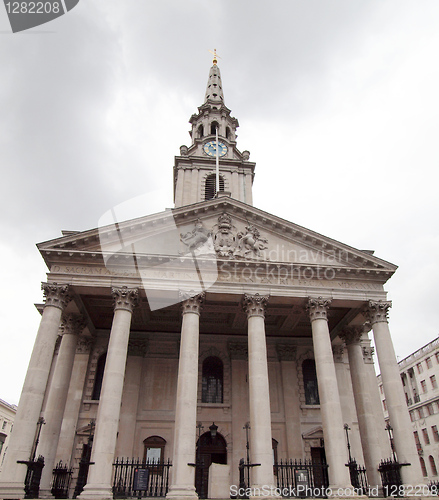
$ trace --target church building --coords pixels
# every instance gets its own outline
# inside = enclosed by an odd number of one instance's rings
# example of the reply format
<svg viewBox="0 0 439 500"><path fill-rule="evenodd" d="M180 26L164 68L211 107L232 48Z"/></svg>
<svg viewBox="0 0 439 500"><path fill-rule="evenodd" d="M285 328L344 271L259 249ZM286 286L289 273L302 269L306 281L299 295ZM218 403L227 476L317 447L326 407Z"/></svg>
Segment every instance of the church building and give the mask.
<svg viewBox="0 0 439 500"><path fill-rule="evenodd" d="M174 208L128 221L117 221L112 211L98 228L80 232L63 232L61 237L37 245L49 271L42 287L41 319L0 480L0 499L23 499L28 461L41 455L44 459L38 497L54 498L53 470L64 466L71 471L68 496L87 500L161 495L171 499L224 498L243 496L238 487L250 488L250 497L274 496L273 488L280 485L298 486L300 480L316 487L325 486L340 496L352 486L347 465L350 456L365 467L369 487L381 487L379 461L393 456L376 381L371 340L373 334L392 433L392 441L399 463L412 464L401 469L403 484L422 484L422 474L388 324L389 303L384 286L397 267L375 256L372 251L359 250L252 206L252 188L256 166L248 151L238 149L237 136L238 121L226 106L219 67L215 58L209 74L204 102L190 118L191 146L181 146L173 168ZM295 473L285 480L285 470Z"/></svg>

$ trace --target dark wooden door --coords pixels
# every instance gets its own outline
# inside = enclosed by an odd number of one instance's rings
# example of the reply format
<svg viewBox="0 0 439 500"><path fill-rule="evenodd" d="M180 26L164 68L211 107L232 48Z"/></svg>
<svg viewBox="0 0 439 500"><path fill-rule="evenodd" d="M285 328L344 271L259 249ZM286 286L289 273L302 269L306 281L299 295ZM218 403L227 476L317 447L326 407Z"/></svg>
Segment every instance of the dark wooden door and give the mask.
<svg viewBox="0 0 439 500"><path fill-rule="evenodd" d="M211 437L210 432L205 432L199 439L197 445L197 459L195 475L195 485L196 491L200 499L208 499L208 488L209 468L212 463L227 464L227 449L226 442L222 435L218 433L215 438Z"/></svg>

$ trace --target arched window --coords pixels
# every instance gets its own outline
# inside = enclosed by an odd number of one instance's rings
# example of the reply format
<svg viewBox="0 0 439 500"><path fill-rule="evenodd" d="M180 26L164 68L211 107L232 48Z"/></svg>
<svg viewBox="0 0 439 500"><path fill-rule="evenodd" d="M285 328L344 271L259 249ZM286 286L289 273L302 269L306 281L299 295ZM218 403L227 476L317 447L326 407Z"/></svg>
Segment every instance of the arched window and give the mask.
<svg viewBox="0 0 439 500"><path fill-rule="evenodd" d="M434 457L430 455L429 458L430 466L432 471L432 475L436 476L437 474L437 470L435 462Z"/></svg>
<svg viewBox="0 0 439 500"><path fill-rule="evenodd" d="M202 124L198 127L198 138L202 138L204 135L204 128Z"/></svg>
<svg viewBox="0 0 439 500"><path fill-rule="evenodd" d="M103 379L106 360L106 352L100 356L98 360L94 384L92 396L92 400L99 400L102 386Z"/></svg>
<svg viewBox="0 0 439 500"><path fill-rule="evenodd" d="M223 403L223 363L218 357L210 356L205 359L203 363L202 374L202 403Z"/></svg>
<svg viewBox="0 0 439 500"><path fill-rule="evenodd" d="M216 135L216 129L220 130L219 129L219 125L218 122L215 121L211 123L211 135Z"/></svg>
<svg viewBox="0 0 439 500"><path fill-rule="evenodd" d="M216 174L211 174L206 178L205 185L205 200L209 200L214 198L216 194ZM219 191L223 192L224 190L224 180L222 176L220 176L219 179Z"/></svg>
<svg viewBox="0 0 439 500"><path fill-rule="evenodd" d="M166 440L159 436L154 435L149 437L143 441L144 445L144 452L143 461L151 463L163 463L164 459L164 451L166 443Z"/></svg>
<svg viewBox="0 0 439 500"><path fill-rule="evenodd" d="M426 477L428 476L426 467L425 462L423 458L424 457L420 457L420 463L423 476Z"/></svg>
<svg viewBox="0 0 439 500"><path fill-rule="evenodd" d="M226 138L229 139L231 134L230 132L230 128L228 127L226 127Z"/></svg>
<svg viewBox="0 0 439 500"><path fill-rule="evenodd" d="M304 386L305 394L305 404L310 405L320 405L318 390L317 377L315 363L314 359L305 359L302 364L302 370Z"/></svg>

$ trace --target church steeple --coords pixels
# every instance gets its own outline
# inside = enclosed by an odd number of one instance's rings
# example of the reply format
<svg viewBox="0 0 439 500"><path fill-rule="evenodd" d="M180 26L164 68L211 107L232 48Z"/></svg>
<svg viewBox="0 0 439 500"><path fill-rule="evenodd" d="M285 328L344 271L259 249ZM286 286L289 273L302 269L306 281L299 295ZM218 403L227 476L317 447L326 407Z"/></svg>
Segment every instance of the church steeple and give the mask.
<svg viewBox="0 0 439 500"><path fill-rule="evenodd" d="M174 174L174 201L176 207L187 205L207 200L219 195L226 195L252 205L252 186L254 174L255 163L248 162L250 154L247 150L242 153L238 150L236 140L237 136L236 131L239 125L238 120L230 115L231 111L224 105L224 95L221 77L215 53L212 67L210 68L204 103L198 107L198 113L192 115L189 121L192 127L189 133L192 140L192 146L180 146L180 156L175 157ZM220 173L218 194L216 187L215 170L217 149L219 153L219 167ZM218 144L215 138L218 132Z"/></svg>

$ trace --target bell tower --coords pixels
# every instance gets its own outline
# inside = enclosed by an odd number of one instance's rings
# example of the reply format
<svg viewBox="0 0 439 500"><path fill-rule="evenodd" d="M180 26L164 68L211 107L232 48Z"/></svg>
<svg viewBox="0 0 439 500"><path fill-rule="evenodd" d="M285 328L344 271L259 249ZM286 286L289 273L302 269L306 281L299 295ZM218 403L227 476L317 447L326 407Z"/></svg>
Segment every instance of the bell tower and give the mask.
<svg viewBox="0 0 439 500"><path fill-rule="evenodd" d="M174 198L175 208L196 203L214 198L218 196L229 196L252 206L252 186L254 175L255 163L249 161L250 153L247 151L239 152L236 141L237 137L236 130L239 125L238 120L230 115L231 111L225 104L221 76L215 55L209 74L204 103L198 107L198 113L192 115L189 121L191 128L189 132L192 141L191 146L180 146L180 156L175 156L174 171ZM217 188L217 182L219 177L219 190ZM218 163L219 176L217 174Z"/></svg>

